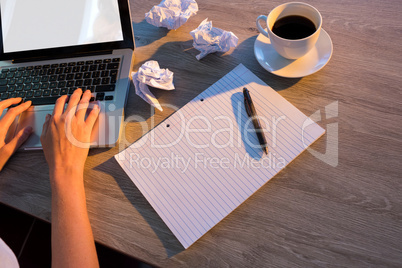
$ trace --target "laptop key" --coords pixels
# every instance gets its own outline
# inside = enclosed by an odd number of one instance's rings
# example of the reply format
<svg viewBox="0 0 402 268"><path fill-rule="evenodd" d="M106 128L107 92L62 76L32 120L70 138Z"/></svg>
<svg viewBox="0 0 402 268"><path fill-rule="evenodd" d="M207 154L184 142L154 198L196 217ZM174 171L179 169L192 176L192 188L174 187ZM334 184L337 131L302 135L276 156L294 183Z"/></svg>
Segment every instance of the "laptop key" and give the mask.
<svg viewBox="0 0 402 268"><path fill-rule="evenodd" d="M97 78L93 79L93 83L92 81L93 85L99 85L101 83L101 79L100 78Z"/></svg>
<svg viewBox="0 0 402 268"><path fill-rule="evenodd" d="M50 96L51 90L47 89L43 91L43 96Z"/></svg>
<svg viewBox="0 0 402 268"><path fill-rule="evenodd" d="M49 86L50 89L53 89L57 87L57 82L51 82Z"/></svg>
<svg viewBox="0 0 402 268"><path fill-rule="evenodd" d="M77 87L81 87L83 84L83 80L76 80L75 83L76 88Z"/></svg>
<svg viewBox="0 0 402 268"><path fill-rule="evenodd" d="M51 91L51 95L54 96L58 96L60 92L60 89L54 89Z"/></svg>
<svg viewBox="0 0 402 268"><path fill-rule="evenodd" d="M115 89L115 85L98 85L97 87L96 85L96 90L94 91L99 92L107 92L114 91Z"/></svg>
<svg viewBox="0 0 402 268"><path fill-rule="evenodd" d="M41 85L38 83L34 83L32 87L33 90L39 90Z"/></svg>
<svg viewBox="0 0 402 268"><path fill-rule="evenodd" d="M8 88L7 86L0 86L0 93L5 92L9 89Z"/></svg>
<svg viewBox="0 0 402 268"><path fill-rule="evenodd" d="M51 96L51 97L33 98L26 98L25 101L32 101L32 105L40 105L55 104L56 100L60 97L56 96Z"/></svg>
<svg viewBox="0 0 402 268"><path fill-rule="evenodd" d="M26 97L29 98L33 97L34 93L33 91L29 91L26 93Z"/></svg>
<svg viewBox="0 0 402 268"><path fill-rule="evenodd" d="M112 69L118 69L119 65L119 63L111 63L107 65L107 69L111 70Z"/></svg>
<svg viewBox="0 0 402 268"><path fill-rule="evenodd" d="M36 90L34 93L34 97L41 97L42 93L42 91L40 90Z"/></svg>
<svg viewBox="0 0 402 268"><path fill-rule="evenodd" d="M100 101L104 100L105 94L106 93L97 93L96 98L96 100L102 100Z"/></svg>
<svg viewBox="0 0 402 268"><path fill-rule="evenodd" d="M25 92L22 91L17 93L17 97L24 98L25 96Z"/></svg>
<svg viewBox="0 0 402 268"><path fill-rule="evenodd" d="M110 78L108 77L104 77L106 78L102 78L101 83L101 84L105 85L110 83Z"/></svg>

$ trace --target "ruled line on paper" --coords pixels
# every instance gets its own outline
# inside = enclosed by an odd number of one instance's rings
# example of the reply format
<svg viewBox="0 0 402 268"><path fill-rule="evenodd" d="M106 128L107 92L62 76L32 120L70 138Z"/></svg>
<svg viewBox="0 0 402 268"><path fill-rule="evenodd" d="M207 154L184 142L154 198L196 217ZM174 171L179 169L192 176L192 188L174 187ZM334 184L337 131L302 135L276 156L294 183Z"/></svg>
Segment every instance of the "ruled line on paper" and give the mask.
<svg viewBox="0 0 402 268"><path fill-rule="evenodd" d="M131 146L116 156L117 161L183 246L187 248L235 209L302 152L325 132L322 128L315 124L306 130L303 129L303 122L308 118L241 64L234 69L171 116L164 122L146 134L147 141L141 147ZM246 116L241 92L243 87L247 87L252 95L258 114L266 119L267 127L271 127L266 134L267 141L270 145L269 150L269 157L262 154L258 144L257 135L248 135L246 130L250 119ZM190 127L183 136L183 123L191 124L192 129L204 129L211 130L204 133L190 133ZM174 146L160 147L160 145L170 145L178 137L182 137ZM225 132L224 120L228 120L228 125L233 129ZM279 124L273 130L273 121L280 119ZM224 160L225 164L220 166L216 163ZM270 165L275 161L283 165ZM153 145L150 137L156 138ZM169 128L164 126L169 123ZM192 134L194 139L189 138Z"/></svg>

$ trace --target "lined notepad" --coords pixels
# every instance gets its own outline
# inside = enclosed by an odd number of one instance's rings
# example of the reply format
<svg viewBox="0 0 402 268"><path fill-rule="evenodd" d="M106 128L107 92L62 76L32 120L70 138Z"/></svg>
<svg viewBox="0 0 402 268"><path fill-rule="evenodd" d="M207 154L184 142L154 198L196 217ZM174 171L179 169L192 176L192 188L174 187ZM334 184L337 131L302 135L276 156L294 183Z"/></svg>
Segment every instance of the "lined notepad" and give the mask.
<svg viewBox="0 0 402 268"><path fill-rule="evenodd" d="M187 248L236 208L302 152L326 131L312 121L241 64L125 150L115 156L117 161L184 247ZM252 124L245 110L242 91L243 87L247 87L253 100L257 113L264 128L269 150L268 155L263 154Z"/></svg>

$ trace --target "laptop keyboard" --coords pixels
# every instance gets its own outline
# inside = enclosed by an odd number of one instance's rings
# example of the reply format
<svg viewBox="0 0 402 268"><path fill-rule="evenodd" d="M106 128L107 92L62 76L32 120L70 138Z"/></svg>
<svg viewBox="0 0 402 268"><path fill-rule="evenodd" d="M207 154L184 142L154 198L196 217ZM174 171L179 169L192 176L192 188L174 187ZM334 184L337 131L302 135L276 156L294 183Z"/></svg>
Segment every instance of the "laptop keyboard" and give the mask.
<svg viewBox="0 0 402 268"><path fill-rule="evenodd" d="M80 88L84 91L89 89L93 94L92 100L107 101L113 100L113 93L117 80L121 58L106 58L104 59L59 63L60 64L36 65L20 67L5 67L1 69L0 76L0 100L11 98L20 97L25 101L32 101L32 105L39 105L54 104L59 97L63 95L71 95L75 89Z"/></svg>

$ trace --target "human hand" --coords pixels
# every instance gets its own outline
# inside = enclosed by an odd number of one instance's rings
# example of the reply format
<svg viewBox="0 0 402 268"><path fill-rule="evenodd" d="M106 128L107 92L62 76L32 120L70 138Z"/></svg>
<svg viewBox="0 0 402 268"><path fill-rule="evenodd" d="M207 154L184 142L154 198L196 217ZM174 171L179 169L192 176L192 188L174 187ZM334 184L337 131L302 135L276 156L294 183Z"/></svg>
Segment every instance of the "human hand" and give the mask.
<svg viewBox="0 0 402 268"><path fill-rule="evenodd" d="M85 121L85 116L88 110L91 93L88 89L82 96L82 89L77 89L70 97L69 102L65 111L64 108L68 97L66 95L60 97L57 101L52 115L48 114L44 123L41 137L41 141L45 156L49 166L51 182L53 183L60 177L66 176L70 179L78 177L82 177L85 161L88 155L91 134L92 130L100 111L98 105L93 106Z"/></svg>
<svg viewBox="0 0 402 268"><path fill-rule="evenodd" d="M32 132L32 127L28 126L20 130L15 137L10 139L6 137L10 127L14 121L16 117L26 110L30 107L32 102L28 101L17 106L9 109L0 121L0 172L6 163L9 159L15 152L28 138ZM6 108L21 102L21 98L11 98L0 102L0 116Z"/></svg>

